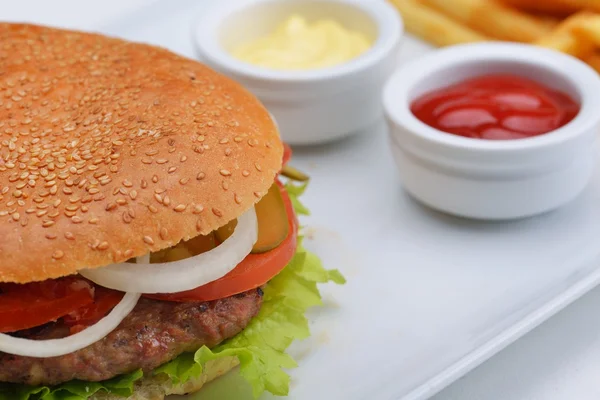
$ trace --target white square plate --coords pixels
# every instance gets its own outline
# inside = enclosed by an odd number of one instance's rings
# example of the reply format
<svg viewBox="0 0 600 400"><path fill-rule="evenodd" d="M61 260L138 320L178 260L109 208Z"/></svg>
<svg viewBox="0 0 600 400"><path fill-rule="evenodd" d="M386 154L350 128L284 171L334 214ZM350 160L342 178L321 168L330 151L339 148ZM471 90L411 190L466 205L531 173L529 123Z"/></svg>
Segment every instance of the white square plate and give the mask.
<svg viewBox="0 0 600 400"><path fill-rule="evenodd" d="M428 210L409 198L402 189L387 144L385 123L381 123L353 138L326 146L299 149L294 153L293 164L309 173L313 178L304 199L313 215L304 220L309 238L306 245L319 254L330 268L339 268L349 280L346 286L326 285L322 287L326 306L310 313L313 337L292 347L300 366L292 372L291 399L391 399L415 400L429 397L527 332L595 286L600 279L600 176L596 173L593 183L580 198L559 211L522 221L503 223L483 223L453 218ZM191 29L194 19L211 1L185 0L161 0L104 28L104 32L135 40L161 45L194 58ZM249 393L233 373L188 399L245 398ZM407 37L399 57L407 60L430 50L428 46Z"/></svg>

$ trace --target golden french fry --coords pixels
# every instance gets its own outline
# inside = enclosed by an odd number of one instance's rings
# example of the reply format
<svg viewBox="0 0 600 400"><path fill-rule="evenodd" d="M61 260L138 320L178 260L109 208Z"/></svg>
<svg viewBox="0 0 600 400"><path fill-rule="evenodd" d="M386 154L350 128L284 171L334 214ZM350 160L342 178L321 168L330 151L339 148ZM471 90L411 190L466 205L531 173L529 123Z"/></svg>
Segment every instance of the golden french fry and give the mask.
<svg viewBox="0 0 600 400"><path fill-rule="evenodd" d="M600 0L502 0L503 2L527 11L532 11L564 16L582 10L590 10L600 12Z"/></svg>
<svg viewBox="0 0 600 400"><path fill-rule="evenodd" d="M585 60L589 65L599 73L600 73L600 53L597 52L587 57Z"/></svg>
<svg viewBox="0 0 600 400"><path fill-rule="evenodd" d="M548 26L530 15L515 9L506 6L493 0L417 0L423 4L429 6L462 23L495 39L522 42L530 42L536 40L549 32Z"/></svg>
<svg viewBox="0 0 600 400"><path fill-rule="evenodd" d="M586 40L593 43L596 47L600 48L600 14L595 14L579 21L577 25L573 26L573 30L575 34L579 36L582 40Z"/></svg>
<svg viewBox="0 0 600 400"><path fill-rule="evenodd" d="M413 0L389 0L398 10L402 14L407 31L421 38L426 41L438 46L443 46L456 44L490 40L489 38L467 27L462 25L437 11L426 6L417 3Z"/></svg>
<svg viewBox="0 0 600 400"><path fill-rule="evenodd" d="M529 14L531 17L537 19L540 23L545 25L548 30L551 30L555 28L563 20L560 18L552 15L542 14Z"/></svg>
<svg viewBox="0 0 600 400"><path fill-rule="evenodd" d="M598 18L597 14L586 12L580 12L567 18L560 24L548 35L533 43L540 46L554 49L583 59L592 54L595 48L594 43L587 38L581 35L576 32L577 27L589 20L595 20Z"/></svg>

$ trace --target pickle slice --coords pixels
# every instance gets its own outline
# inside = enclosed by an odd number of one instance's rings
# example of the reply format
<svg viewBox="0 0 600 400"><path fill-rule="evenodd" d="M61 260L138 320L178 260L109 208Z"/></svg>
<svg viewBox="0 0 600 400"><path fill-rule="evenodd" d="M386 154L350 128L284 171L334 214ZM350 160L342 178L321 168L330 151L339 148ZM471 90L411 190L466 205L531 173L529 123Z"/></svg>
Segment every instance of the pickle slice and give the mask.
<svg viewBox="0 0 600 400"><path fill-rule="evenodd" d="M304 182L308 181L310 178L308 175L297 169L288 165L285 165L282 169L280 174L286 177L295 181Z"/></svg>
<svg viewBox="0 0 600 400"><path fill-rule="evenodd" d="M278 247L285 239L288 235L289 231L288 217L286 211L285 204L278 186L274 183L267 193L255 206L258 222L258 238L252 249L252 253L263 253ZM238 220L233 220L216 231L216 237L221 242L227 239L233 232Z"/></svg>
<svg viewBox="0 0 600 400"><path fill-rule="evenodd" d="M214 234L210 233L209 235L203 235L195 237L187 241L183 241L172 247L155 252L150 254L150 263L163 263L176 261L194 256L208 251L216 247L216 240Z"/></svg>
<svg viewBox="0 0 600 400"><path fill-rule="evenodd" d="M209 251L213 249L217 246L216 239L214 233L209 233L211 234L197 236L188 240L188 241L183 242L184 246L193 254L191 255L197 255Z"/></svg>
<svg viewBox="0 0 600 400"><path fill-rule="evenodd" d="M191 252L181 243L177 244L179 245L165 249L150 254L150 263L164 263L176 261L183 259L188 258L192 256Z"/></svg>

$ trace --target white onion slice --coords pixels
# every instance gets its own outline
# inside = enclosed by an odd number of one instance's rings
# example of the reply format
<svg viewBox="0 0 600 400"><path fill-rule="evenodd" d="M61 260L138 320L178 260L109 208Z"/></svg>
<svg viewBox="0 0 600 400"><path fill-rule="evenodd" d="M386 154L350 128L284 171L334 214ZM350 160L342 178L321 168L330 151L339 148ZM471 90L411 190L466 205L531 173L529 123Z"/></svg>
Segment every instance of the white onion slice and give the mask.
<svg viewBox="0 0 600 400"><path fill-rule="evenodd" d="M102 339L115 329L135 307L140 297L140 293L126 293L122 300L118 303L108 315L93 325L78 333L62 339L40 340L33 340L13 337L6 334L0 334L0 352L21 356L41 358L57 357L75 352L84 348Z"/></svg>
<svg viewBox="0 0 600 400"><path fill-rule="evenodd" d="M102 268L82 270L78 273L99 285L120 291L152 294L156 293L175 293L193 289L199 287L222 277L236 267L250 252L258 237L258 224L255 210L251 209L238 218L238 222L233 234L220 245L211 250L189 258L171 262L150 264L146 263L123 263L110 265Z"/></svg>

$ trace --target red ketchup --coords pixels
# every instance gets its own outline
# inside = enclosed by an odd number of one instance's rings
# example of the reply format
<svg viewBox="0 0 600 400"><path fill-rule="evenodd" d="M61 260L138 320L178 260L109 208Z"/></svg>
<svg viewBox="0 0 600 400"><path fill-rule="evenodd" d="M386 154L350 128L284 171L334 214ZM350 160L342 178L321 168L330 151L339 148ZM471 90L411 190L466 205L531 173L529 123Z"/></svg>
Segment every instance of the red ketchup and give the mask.
<svg viewBox="0 0 600 400"><path fill-rule="evenodd" d="M545 134L561 127L570 122L579 113L580 105L566 94L546 87L530 79L509 75L488 75L469 79L451 86L430 92L416 99L411 105L411 111L419 120L432 127L445 132L471 138L498 140L520 139Z"/></svg>

